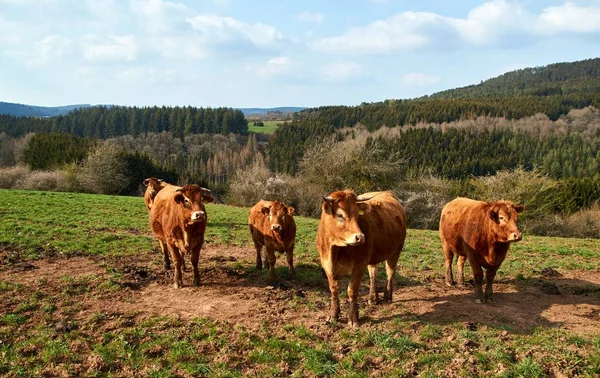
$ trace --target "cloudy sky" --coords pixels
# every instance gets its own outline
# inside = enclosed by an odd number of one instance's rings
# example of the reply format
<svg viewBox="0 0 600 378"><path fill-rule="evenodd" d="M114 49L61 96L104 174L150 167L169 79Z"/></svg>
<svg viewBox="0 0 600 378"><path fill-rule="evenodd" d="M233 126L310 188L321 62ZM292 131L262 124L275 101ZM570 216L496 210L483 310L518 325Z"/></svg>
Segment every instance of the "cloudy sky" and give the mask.
<svg viewBox="0 0 600 378"><path fill-rule="evenodd" d="M489 1L407 0L29 0L0 0L0 101L50 106L80 103L132 105L180 105L249 107L351 105L393 98L411 98L450 88L472 84L514 69L596 57L600 56L600 0L493 0Z"/></svg>

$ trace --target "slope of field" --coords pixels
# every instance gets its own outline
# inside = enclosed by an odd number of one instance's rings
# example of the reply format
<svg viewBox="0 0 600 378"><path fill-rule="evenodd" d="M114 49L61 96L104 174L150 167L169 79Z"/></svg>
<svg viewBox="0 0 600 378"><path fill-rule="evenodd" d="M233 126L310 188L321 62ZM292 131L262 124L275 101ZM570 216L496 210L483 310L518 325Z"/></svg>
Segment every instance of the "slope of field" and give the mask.
<svg viewBox="0 0 600 378"><path fill-rule="evenodd" d="M271 134L285 121L260 121L265 125L261 126L256 126L254 125L254 121L249 121L248 124L248 130L249 132L266 134Z"/></svg>
<svg viewBox="0 0 600 378"><path fill-rule="evenodd" d="M514 245L496 280L497 304L475 305L471 285L465 290L443 287L443 258L436 232L409 229L406 248L400 259L394 302L370 308L366 305L367 285L366 277L361 292L360 314L363 327L354 331L344 325L345 309L340 324L324 323L330 294L313 244L318 220L297 217L296 280L289 279L285 259L278 257L276 273L280 281L268 286L265 271L254 270L255 253L247 227L247 209L209 204L206 244L200 256L201 287L191 287L191 273L184 273L184 289L172 289L172 273L163 271L159 249L148 230L147 216L142 197L119 197L81 194L0 190L0 375L5 376L277 376L483 376L597 376L600 372L600 240L545 238L525 235L523 242Z"/></svg>

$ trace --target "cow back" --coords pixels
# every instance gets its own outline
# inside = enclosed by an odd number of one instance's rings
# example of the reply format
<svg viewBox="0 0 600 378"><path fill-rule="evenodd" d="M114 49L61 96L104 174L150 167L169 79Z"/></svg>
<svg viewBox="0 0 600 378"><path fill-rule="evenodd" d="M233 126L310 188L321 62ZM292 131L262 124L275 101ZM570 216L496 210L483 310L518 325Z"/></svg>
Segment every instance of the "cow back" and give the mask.
<svg viewBox="0 0 600 378"><path fill-rule="evenodd" d="M369 264L375 264L386 260L394 254L399 252L403 247L406 236L407 224L406 213L401 203L396 199L392 193L387 192L375 192L362 194L361 197L373 197L365 202L371 207L359 217L359 224L365 236L365 243L366 247L371 249L371 255Z"/></svg>

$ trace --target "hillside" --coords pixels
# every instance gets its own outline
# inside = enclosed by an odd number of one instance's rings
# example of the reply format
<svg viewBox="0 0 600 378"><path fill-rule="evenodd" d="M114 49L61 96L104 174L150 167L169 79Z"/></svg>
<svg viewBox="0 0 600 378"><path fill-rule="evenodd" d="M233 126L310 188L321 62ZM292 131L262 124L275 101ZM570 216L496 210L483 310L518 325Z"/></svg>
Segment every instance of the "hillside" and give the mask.
<svg viewBox="0 0 600 378"><path fill-rule="evenodd" d="M22 116L45 117L53 117L66 114L75 109L90 107L90 104L82 104L51 107L36 106L4 102L0 102L0 114L5 114L22 117Z"/></svg>
<svg viewBox="0 0 600 378"><path fill-rule="evenodd" d="M480 84L442 91L425 97L437 99L446 98L471 98L492 97L496 98L510 96L544 96L563 95L575 93L600 93L600 58L595 58L567 63L558 63L540 67L526 68L508 72L497 77L484 81Z"/></svg>

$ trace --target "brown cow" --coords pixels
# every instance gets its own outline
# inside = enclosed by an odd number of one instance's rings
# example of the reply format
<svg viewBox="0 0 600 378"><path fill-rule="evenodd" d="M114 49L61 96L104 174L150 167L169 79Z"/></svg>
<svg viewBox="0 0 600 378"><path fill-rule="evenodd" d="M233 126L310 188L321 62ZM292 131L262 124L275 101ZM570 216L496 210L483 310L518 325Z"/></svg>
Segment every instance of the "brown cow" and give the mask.
<svg viewBox="0 0 600 378"><path fill-rule="evenodd" d="M285 205L279 201L270 201L260 200L250 209L248 221L249 227L257 253L256 260L256 269L262 269L261 249L264 245L266 249L265 265L268 257L269 267L269 281L275 281L275 273L274 268L276 260L275 251L286 253L290 277L294 277L295 273L293 263L293 252L295 244L296 226L295 222L293 218L294 208L290 206Z"/></svg>
<svg viewBox="0 0 600 378"><path fill-rule="evenodd" d="M215 201L211 195L206 194L207 190L196 185L187 185L183 187L177 187L169 185L160 191L156 196L149 217L149 221L152 231L159 241L164 257L165 269L170 269L169 253L175 264L174 287L179 288L183 286L182 277L182 266L185 253L190 253L194 277L194 285L199 286L199 277L198 266L199 254L203 244L207 218L204 203Z"/></svg>
<svg viewBox="0 0 600 378"><path fill-rule="evenodd" d="M522 235L517 226L518 213L524 210L523 205L515 206L511 201L483 202L459 197L448 203L442 208L439 232L445 258L445 283L449 286L453 285L452 264L454 254L458 255L458 286L464 286L464 262L468 259L474 275L476 299L476 303L494 302L492 295L492 283L498 269L505 258L511 242L516 242L522 240ZM482 267L486 269L486 286L485 295L482 289L483 274Z"/></svg>
<svg viewBox="0 0 600 378"><path fill-rule="evenodd" d="M166 187L168 184L162 180L154 177L151 177L144 180L143 183L146 187L144 198L145 204L149 212L150 211L155 197L159 191Z"/></svg>
<svg viewBox="0 0 600 378"><path fill-rule="evenodd" d="M317 233L316 243L320 256L322 266L327 276L331 293L331 304L328 320L337 320L340 312L340 306L338 294L340 277L350 276L348 289L349 303L348 325L358 327L358 305L357 300L360 283L367 267L369 268L370 284L369 303L374 305L378 300L375 282L377 264L386 260L387 284L383 300L392 301L393 281L398 259L405 242L407 222L404 208L391 192L380 192L366 193L358 197L350 190L335 192L323 198L321 218Z"/></svg>

